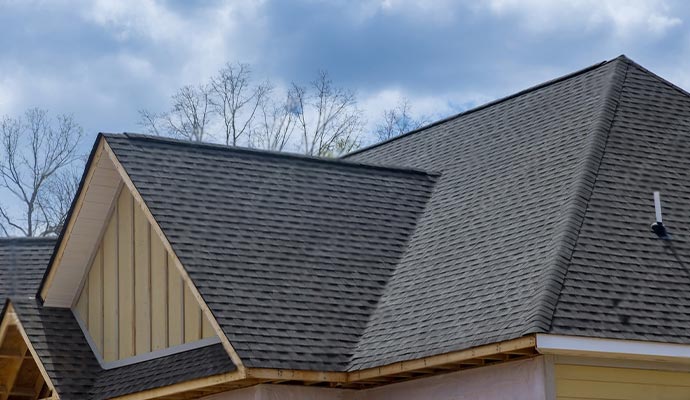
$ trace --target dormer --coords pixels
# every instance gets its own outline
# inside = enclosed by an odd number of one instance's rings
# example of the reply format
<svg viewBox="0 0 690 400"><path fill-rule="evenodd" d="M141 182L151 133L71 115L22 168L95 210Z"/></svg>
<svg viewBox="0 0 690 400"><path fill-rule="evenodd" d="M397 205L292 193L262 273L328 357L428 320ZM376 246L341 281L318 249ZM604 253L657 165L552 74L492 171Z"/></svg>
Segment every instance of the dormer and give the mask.
<svg viewBox="0 0 690 400"><path fill-rule="evenodd" d="M125 172L117 167L117 159L108 149L107 143L101 139L97 143L77 200L46 276L40 293L45 306L67 308L72 310L101 366L106 369L147 360L220 342L219 330L214 328L213 317L144 203L134 192Z"/></svg>

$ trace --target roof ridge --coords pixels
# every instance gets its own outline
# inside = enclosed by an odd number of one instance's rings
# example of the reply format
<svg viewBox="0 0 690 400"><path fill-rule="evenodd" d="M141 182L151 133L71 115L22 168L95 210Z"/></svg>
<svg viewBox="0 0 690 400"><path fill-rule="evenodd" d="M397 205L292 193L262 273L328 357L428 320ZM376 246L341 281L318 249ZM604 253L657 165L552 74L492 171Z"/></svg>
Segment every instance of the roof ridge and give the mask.
<svg viewBox="0 0 690 400"><path fill-rule="evenodd" d="M422 170L418 168L390 166L372 164L355 161L344 160L339 158L329 158L293 153L233 146L207 142L194 142L178 139L130 132L116 133L106 133L102 132L98 134L106 138L116 138L125 137L136 140L153 141L174 145L214 149L231 152L253 155L305 161L358 168L370 169L403 173L408 173L432 176L438 176L438 172Z"/></svg>
<svg viewBox="0 0 690 400"><path fill-rule="evenodd" d="M685 96L690 97L690 92L684 89L670 81L657 74L631 59L624 56L620 56L625 58L629 64L635 67L645 73L649 75L659 81L660 83L665 84L684 95Z"/></svg>
<svg viewBox="0 0 690 400"><path fill-rule="evenodd" d="M600 62L581 69L529 87L509 95L496 99L475 107L447 117L385 140L350 152L340 157L340 159L344 159L350 156L361 153L386 144L407 136L424 131L430 128L456 119L515 98L541 89L583 74L613 62L626 60L632 62L625 55L621 55L613 59Z"/></svg>
<svg viewBox="0 0 690 400"><path fill-rule="evenodd" d="M623 87L626 80L631 62L627 57L621 56L612 61L619 63L614 66L600 102L599 109L592 124L585 164L582 170L576 178L576 188L570 201L559 241L555 250L553 264L546 270L543 292L538 295L535 312L531 316L531 321L526 321L526 330L523 334L548 332L551 328L553 317L579 236L605 151L613 122L619 106Z"/></svg>

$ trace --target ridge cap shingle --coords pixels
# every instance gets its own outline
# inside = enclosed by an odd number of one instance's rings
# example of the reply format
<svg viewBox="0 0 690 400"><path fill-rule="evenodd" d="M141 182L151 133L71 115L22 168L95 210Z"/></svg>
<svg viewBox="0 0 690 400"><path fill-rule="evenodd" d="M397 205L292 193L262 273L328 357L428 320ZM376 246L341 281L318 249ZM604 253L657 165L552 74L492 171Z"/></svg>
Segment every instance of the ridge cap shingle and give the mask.
<svg viewBox="0 0 690 400"><path fill-rule="evenodd" d="M618 107L623 88L630 65L635 63L622 54L611 62L617 63L611 71L607 86L604 88L599 109L592 122L586 160L581 171L575 179L577 187L571 199L561 233L561 237L553 258L553 263L546 272L545 283L537 303L538 308L526 325L525 335L533 333L542 333L550 331L555 310L561 295L563 285L584 221L587 208L593 192L598 173L605 151L611 129ZM554 296L555 300L549 300Z"/></svg>
<svg viewBox="0 0 690 400"><path fill-rule="evenodd" d="M408 136L428 130L430 128L446 123L487 108L494 106L523 95L548 87L552 85L586 73L609 64L617 61L634 62L624 55L621 55L613 59L602 61L581 69L535 85L526 88L519 91L458 113L433 122L415 129L374 144L366 146L348 153L340 157L340 159L346 159L351 156L362 153Z"/></svg>
<svg viewBox="0 0 690 400"><path fill-rule="evenodd" d="M321 163L329 165L385 171L397 173L405 173L430 176L438 176L438 173L417 168L390 166L344 160L340 158L329 158L293 153L259 149L255 149L207 142L193 142L185 140L130 132L114 133L108 133L102 132L98 134L102 136L107 140L125 138L137 141L137 140L157 142L172 145L194 148L224 151L231 153L252 155L259 157L265 157L276 158L289 161L304 161L308 162Z"/></svg>

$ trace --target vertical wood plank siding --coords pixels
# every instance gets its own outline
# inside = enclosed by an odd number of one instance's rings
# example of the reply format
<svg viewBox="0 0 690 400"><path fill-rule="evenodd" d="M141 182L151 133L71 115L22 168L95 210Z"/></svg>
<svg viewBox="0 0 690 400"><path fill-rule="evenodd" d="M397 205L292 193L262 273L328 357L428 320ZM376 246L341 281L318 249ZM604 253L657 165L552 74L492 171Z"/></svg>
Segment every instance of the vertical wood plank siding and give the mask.
<svg viewBox="0 0 690 400"><path fill-rule="evenodd" d="M128 190L122 189L91 265L75 307L75 311L85 325L95 345L106 363L215 336L209 321L203 317L200 306L170 260L171 256L154 232L140 207L136 204Z"/></svg>

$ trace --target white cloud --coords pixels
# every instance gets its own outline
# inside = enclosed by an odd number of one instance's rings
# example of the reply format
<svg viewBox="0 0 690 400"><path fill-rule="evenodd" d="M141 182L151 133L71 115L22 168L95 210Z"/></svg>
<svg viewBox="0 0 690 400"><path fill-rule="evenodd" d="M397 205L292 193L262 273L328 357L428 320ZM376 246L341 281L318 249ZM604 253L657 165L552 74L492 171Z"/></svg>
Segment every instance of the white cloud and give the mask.
<svg viewBox="0 0 690 400"><path fill-rule="evenodd" d="M360 22L365 21L379 14L390 15L403 15L414 20L418 20L428 24L431 20L435 22L449 23L453 21L456 15L457 10L464 7L458 7L458 2L454 0L378 0L374 1L362 0L353 7L354 2L347 3L351 10L355 12L356 19Z"/></svg>
<svg viewBox="0 0 690 400"><path fill-rule="evenodd" d="M256 56L251 45L262 38L262 19L260 12L264 2L227 1L213 7L197 8L190 10L175 10L163 2L156 0L98 0L88 5L81 16L86 20L103 27L122 43L137 42L142 43L170 56L177 67L178 75L165 84L176 86L202 81L215 72L225 62L234 60L251 62ZM136 68L145 66L141 63L137 66L129 65Z"/></svg>
<svg viewBox="0 0 690 400"><path fill-rule="evenodd" d="M365 142L372 142L376 140L374 133L376 125L381 121L384 111L394 108L402 99L407 99L411 107L411 111L414 118L423 118L432 122L490 101L494 98L486 94L467 92L438 93L433 95L412 93L400 88L392 87L365 94L359 98L359 106L363 111L366 122L365 133Z"/></svg>
<svg viewBox="0 0 690 400"><path fill-rule="evenodd" d="M16 110L16 106L19 101L18 97L19 93L16 89L16 85L14 81L11 80L7 77L3 77L3 79L0 79L0 116L13 114Z"/></svg>
<svg viewBox="0 0 690 400"><path fill-rule="evenodd" d="M673 14L668 2L664 0L576 0L564 1L542 0L485 0L482 4L497 15L518 15L527 29L537 32L542 32L561 29L565 26L570 27L583 27L588 30L610 24L618 37L634 36L636 34L647 34L662 35L670 29L681 24L682 20Z"/></svg>

